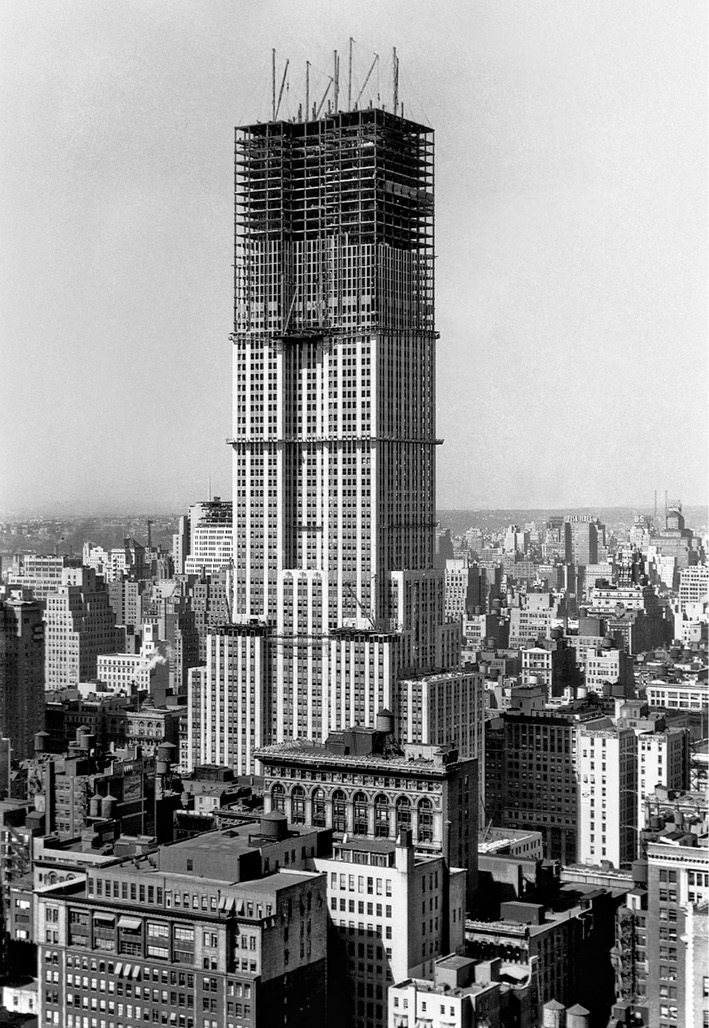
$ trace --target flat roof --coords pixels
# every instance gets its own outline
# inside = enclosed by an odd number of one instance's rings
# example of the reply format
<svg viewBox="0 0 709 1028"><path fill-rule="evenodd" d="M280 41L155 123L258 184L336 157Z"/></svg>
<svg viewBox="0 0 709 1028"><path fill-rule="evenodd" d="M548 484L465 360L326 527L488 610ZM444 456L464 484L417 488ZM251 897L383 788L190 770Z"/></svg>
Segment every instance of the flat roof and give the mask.
<svg viewBox="0 0 709 1028"><path fill-rule="evenodd" d="M285 843L290 839L296 840L323 830L310 825L306 826L288 826L288 832L282 839L262 834L260 820L245 822L236 826L202 833L192 838L166 844L159 849L167 849L171 853L181 850L188 852L203 851L230 854L259 849L260 847L281 842Z"/></svg>
<svg viewBox="0 0 709 1028"><path fill-rule="evenodd" d="M441 967L453 969L461 969L477 962L471 958L452 954L438 959L435 963L437 967Z"/></svg>
<svg viewBox="0 0 709 1028"><path fill-rule="evenodd" d="M268 764L277 763L279 759L299 761L316 764L323 763L378 767L395 772L403 773L421 771L443 777L448 773L451 768L461 763L472 762L475 758L457 758L446 763L442 758L449 755L442 747L430 746L436 757L410 756L386 756L382 754L338 754L327 748L323 743L295 740L291 742L276 744L258 749L255 754L256 759ZM415 749L426 744L412 744Z"/></svg>
<svg viewBox="0 0 709 1028"><path fill-rule="evenodd" d="M393 840L377 839L370 839L362 837L355 837L346 841L335 841L334 847L351 850L384 853L391 853L395 851L396 845Z"/></svg>

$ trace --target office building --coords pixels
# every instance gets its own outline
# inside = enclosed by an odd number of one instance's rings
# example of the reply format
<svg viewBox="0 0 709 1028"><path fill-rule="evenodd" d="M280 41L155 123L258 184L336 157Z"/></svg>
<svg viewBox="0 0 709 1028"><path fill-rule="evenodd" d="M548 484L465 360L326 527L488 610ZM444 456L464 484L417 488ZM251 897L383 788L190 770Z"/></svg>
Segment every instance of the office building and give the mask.
<svg viewBox="0 0 709 1028"><path fill-rule="evenodd" d="M190 669L200 665L200 641L195 615L188 597L176 596L162 600L160 612L155 620L160 637L166 644L169 654L169 686L171 693L186 700L188 688L188 677Z"/></svg>
<svg viewBox="0 0 709 1028"><path fill-rule="evenodd" d="M683 792L689 788L690 736L687 728L658 726L654 729L636 729L638 770L637 779L637 799L638 807L637 824L639 829L645 828L645 812L647 799L654 795L657 787L662 786L674 791Z"/></svg>
<svg viewBox="0 0 709 1028"><path fill-rule="evenodd" d="M500 615L499 610L495 613L487 614L480 612L480 608L475 608L475 612L467 617L463 622L463 649L460 654L462 662L477 660L477 655L483 650L498 647L502 648L507 646L509 631L509 622Z"/></svg>
<svg viewBox="0 0 709 1028"><path fill-rule="evenodd" d="M485 692L483 676L478 671L466 670L445 672L438 675L423 675L414 679L402 678L397 689L398 703L393 715L401 736L406 742L436 745L452 744L457 750L461 759L479 758L482 768L484 757L484 706Z"/></svg>
<svg viewBox="0 0 709 1028"><path fill-rule="evenodd" d="M112 746L118 748L126 744L126 711L136 709L138 699L125 695L116 695L106 691L99 692L95 690L85 695L74 689L54 692L47 696L45 707L45 732L43 750L50 753L65 753L70 740L75 739L78 728L86 728L96 741L97 750L105 752Z"/></svg>
<svg viewBox="0 0 709 1028"><path fill-rule="evenodd" d="M701 550L701 542L686 525L681 503L677 501L672 501L666 510L665 521L665 527L657 531L651 541L650 552L656 559L669 558L679 577L683 570L698 563Z"/></svg>
<svg viewBox="0 0 709 1028"><path fill-rule="evenodd" d="M578 883L564 883L548 903L514 900L501 903L498 919L490 920L467 920L466 925L466 955L478 961L499 961L498 972L501 980L516 984L520 991L531 984L532 1002L536 1007L529 1020L519 1022L519 1011L510 1010L502 1025L525 1023L529 1026L548 1025L565 1025L564 1021L548 1021L543 1006L553 1001L558 1005L583 1004L587 1016L590 1009L593 1024L607 1025L614 994L610 950L614 935L615 919L619 896L608 888Z"/></svg>
<svg viewBox="0 0 709 1028"><path fill-rule="evenodd" d="M152 624L145 624L143 631L143 637L140 653L102 653L97 655L95 674L109 693L131 695L137 692L144 692L163 700L168 688L169 676L169 653L167 645L159 638L157 627Z"/></svg>
<svg viewBox="0 0 709 1028"><path fill-rule="evenodd" d="M477 607L487 607L487 589L485 572L476 565L469 564L465 559L453 559L445 561L445 612L446 618L456 620L463 619Z"/></svg>
<svg viewBox="0 0 709 1028"><path fill-rule="evenodd" d="M406 1028L411 1024L425 1024L431 1028L468 1028L472 1025L486 1025L490 1028L501 1028L502 993L504 988L499 980L499 961L481 961L477 963L470 959L452 954L441 958L434 963L434 980L411 978L398 982L389 990L389 1028Z"/></svg>
<svg viewBox="0 0 709 1028"><path fill-rule="evenodd" d="M709 710L709 687L706 677L702 678L695 674L683 676L679 681L657 680L652 680L647 683L645 693L648 705L652 708L659 708L671 711L686 711L705 712Z"/></svg>
<svg viewBox="0 0 709 1028"><path fill-rule="evenodd" d="M508 609L510 622L509 631L509 648L517 648L534 643L539 639L550 638L553 626L559 614L559 601L550 593L530 593L515 596L515 605Z"/></svg>
<svg viewBox="0 0 709 1028"><path fill-rule="evenodd" d="M650 1024L659 1028L692 1025L699 1027L709 1018L709 984L706 967L706 922L706 912L709 901L709 851L706 834L700 839L678 831L649 845L647 851L648 867L647 999Z"/></svg>
<svg viewBox="0 0 709 1028"><path fill-rule="evenodd" d="M263 689L271 739L325 739L330 731L356 722L372 725L379 707L393 708L395 684L401 671L436 671L458 665L459 626L445 623L444 571L433 567L435 528L435 332L433 292L433 132L395 113L371 108L336 112L316 120L258 123L236 130L236 193L233 454L234 584L233 619L248 634L255 619L267 626L257 664L243 667L250 685Z"/></svg>
<svg viewBox="0 0 709 1028"><path fill-rule="evenodd" d="M418 744L399 745L393 734L391 716L382 711L377 729L355 728L332 733L324 744L295 740L263 748L255 754L263 767L265 811L278 810L285 813L290 823L332 828L336 838L353 837L395 840L403 830L411 830L415 851L423 856L447 852L450 865L467 869L466 907L472 907L477 883L478 763L475 759L462 760L453 747Z"/></svg>
<svg viewBox="0 0 709 1028"><path fill-rule="evenodd" d="M585 685L587 692L595 692L602 695L609 692L608 687L612 687L612 695L630 698L634 695L634 659L624 650L616 647L608 635L597 648L585 647L583 661L585 677Z"/></svg>
<svg viewBox="0 0 709 1028"><path fill-rule="evenodd" d="M177 532L172 535L172 554L174 565L175 575L179 576L185 573L185 561L190 552L190 520L189 515L181 515L178 520Z"/></svg>
<svg viewBox="0 0 709 1028"><path fill-rule="evenodd" d="M107 587L93 568L63 568L61 586L47 595L45 615L45 687L50 691L75 686L80 682L96 679L98 654L116 653L123 640L123 633L116 628L115 614L109 605Z"/></svg>
<svg viewBox="0 0 709 1028"><path fill-rule="evenodd" d="M255 756L256 750L270 741L272 695L263 652L267 644L267 631L264 625L256 623L248 626L222 625L209 632L206 639L206 666L190 669L188 679L188 697L187 765L189 769L202 764L225 764L244 775L256 773ZM257 668L262 676L260 680L253 677Z"/></svg>
<svg viewBox="0 0 709 1028"><path fill-rule="evenodd" d="M8 571L8 584L30 589L34 598L38 600L45 600L48 594L54 592L62 583L62 574L66 567L81 567L81 559L77 558L55 554L49 555L27 554L20 554L13 557L11 565Z"/></svg>
<svg viewBox="0 0 709 1028"><path fill-rule="evenodd" d="M608 717L578 726L576 761L579 781L578 836L578 863L598 865L607 860L616 868L629 867L637 855L638 832L637 739L632 729L616 727Z"/></svg>
<svg viewBox="0 0 709 1028"><path fill-rule="evenodd" d="M189 552L184 558L184 573L188 575L210 575L232 564L233 556L232 521L232 501L222 501L219 496L211 500L192 505L189 509L188 518L189 526L188 531L178 534L181 541L178 545L177 559L180 559L185 542L189 540Z"/></svg>
<svg viewBox="0 0 709 1028"><path fill-rule="evenodd" d="M39 931L38 961L40 975L39 1022L68 1028L84 1028L85 1021L138 1027L146 1022L184 1028L250 1028L254 1025L291 1025L298 1028L325 1023L327 1012L327 912L324 876L303 871L282 871L260 880L233 883L233 877L218 878L159 871L146 859L89 871L68 881L40 888L36 896Z"/></svg>
<svg viewBox="0 0 709 1028"><path fill-rule="evenodd" d="M684 612L687 604L696 604L701 603L705 605L709 603L709 566L705 564L684 568L679 574L679 598L682 612Z"/></svg>
<svg viewBox="0 0 709 1028"><path fill-rule="evenodd" d="M521 681L522 685L543 684L548 699L566 694L574 699L580 680L576 664L576 652L563 637L561 629L551 629L551 639L540 640L537 645L521 649Z"/></svg>
<svg viewBox="0 0 709 1028"><path fill-rule="evenodd" d="M576 731L578 723L598 721L598 711L583 708L576 712L565 710L507 710L499 718L487 723L486 738L485 791L486 815L498 826L539 832L543 834L546 857L568 864L576 863L579 840L579 783L576 755L577 748Z"/></svg>
<svg viewBox="0 0 709 1028"><path fill-rule="evenodd" d="M109 603L114 612L117 625L138 629L142 623L142 597L145 587L144 582L122 576L108 583L108 591Z"/></svg>
<svg viewBox="0 0 709 1028"><path fill-rule="evenodd" d="M189 585L187 596L195 619L195 625L198 635L198 650L199 664L207 664L207 636L209 631L231 622L231 605L229 595L231 588L231 577L228 569L223 569L210 575L202 575Z"/></svg>
<svg viewBox="0 0 709 1028"><path fill-rule="evenodd" d="M598 563L601 555L605 556L605 526L592 516L586 515L570 515L565 519L568 526L568 535L564 536L568 543L568 548L566 554L566 560L583 566L594 565Z"/></svg>
<svg viewBox="0 0 709 1028"><path fill-rule="evenodd" d="M444 857L415 855L410 829L403 829L396 841L355 837L334 842L332 856L315 859L316 868L327 875L330 917L334 932L332 951L337 955L330 965L331 989L337 996L343 1022L357 1028L384 1028L387 1021L387 988L394 982L410 976L432 977L436 958L462 947L464 942L466 870L448 867Z"/></svg>
<svg viewBox="0 0 709 1028"><path fill-rule="evenodd" d="M158 748L169 742L177 750L179 746L179 725L181 717L185 711L185 707L159 707L147 702L141 709L125 712L125 735L128 746L140 747L141 754L145 757L156 757Z"/></svg>
<svg viewBox="0 0 709 1028"><path fill-rule="evenodd" d="M588 605L590 614L605 620L607 633L630 654L635 654L670 643L673 632L673 624L665 615L665 610L660 604L657 594L651 585L621 585L615 586L600 581L590 592Z"/></svg>
<svg viewBox="0 0 709 1028"><path fill-rule="evenodd" d="M22 588L10 587L4 597L0 597L0 736L9 740L13 759L21 761L34 753L34 735L44 728L44 685L45 633L42 604L37 600L28 598L29 592Z"/></svg>
<svg viewBox="0 0 709 1028"><path fill-rule="evenodd" d="M82 559L83 566L92 568L103 578L106 583L111 583L123 577L129 567L129 557L125 547L116 547L109 550L88 541L83 544Z"/></svg>
<svg viewBox="0 0 709 1028"><path fill-rule="evenodd" d="M29 762L29 786L37 808L44 813L46 832L57 832L61 839L77 837L95 819L114 821L120 830L128 834L144 834L154 828L155 806L155 763L153 759L139 757L135 749L116 753L108 763L97 760L92 737L87 733L77 732L77 745L71 746L67 756L42 756Z"/></svg>

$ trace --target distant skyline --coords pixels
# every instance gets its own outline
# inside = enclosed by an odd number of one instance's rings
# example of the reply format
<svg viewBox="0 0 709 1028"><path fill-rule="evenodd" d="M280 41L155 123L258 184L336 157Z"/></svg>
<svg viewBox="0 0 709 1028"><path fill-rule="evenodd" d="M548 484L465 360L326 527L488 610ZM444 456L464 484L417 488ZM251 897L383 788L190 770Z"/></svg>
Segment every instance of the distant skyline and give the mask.
<svg viewBox="0 0 709 1028"><path fill-rule="evenodd" d="M115 0L110 6L75 0L39 7L8 0L0 8L0 185L0 307L2 407L0 438L0 510L179 511L212 493L230 498L231 368L233 126L269 116L271 46L291 62L292 110L306 59L325 83L335 47L345 56L348 36L356 38L360 80L375 49L384 68L392 46L398 47L406 114L436 128L438 403L438 508L652 507L654 489L699 506L707 496L707 8L689 0L679 9L660 0L481 0L440 5L432 0L305 0L235 4L226 0Z"/></svg>

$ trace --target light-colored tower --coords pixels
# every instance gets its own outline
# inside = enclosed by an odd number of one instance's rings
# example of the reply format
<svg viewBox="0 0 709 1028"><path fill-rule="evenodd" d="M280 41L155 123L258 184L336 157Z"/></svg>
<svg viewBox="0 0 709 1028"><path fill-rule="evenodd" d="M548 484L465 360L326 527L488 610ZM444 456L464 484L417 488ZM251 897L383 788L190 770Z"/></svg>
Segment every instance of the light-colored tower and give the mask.
<svg viewBox="0 0 709 1028"><path fill-rule="evenodd" d="M329 730L356 722L372 724L379 707L393 707L395 682L404 670L430 671L455 666L459 658L459 626L445 623L443 573L433 569L435 525L435 355L433 248L433 130L386 111L373 108L334 113L320 119L251 125L236 131L235 186L236 190L233 437L234 583L233 619L236 624L262 623L269 628L260 656L267 666L254 667L251 647L241 648L252 662L249 681L267 682L272 698L271 738L325 737Z"/></svg>
<svg viewBox="0 0 709 1028"><path fill-rule="evenodd" d="M656 731L647 730L643 731L635 730L638 737L638 779L637 800L638 806L637 823L639 831L645 828L645 808L647 798L652 795L658 785L664 785L670 789L679 791L686 790L689 785L689 732L687 728L671 727Z"/></svg>
<svg viewBox="0 0 709 1028"><path fill-rule="evenodd" d="M637 739L632 729L615 727L609 719L596 723L581 724L577 733L576 758L579 786L578 822L579 826L578 863L598 865L605 860L609 861L617 868L629 866L636 856L637 836Z"/></svg>
<svg viewBox="0 0 709 1028"><path fill-rule="evenodd" d="M117 652L122 633L116 630L115 615L109 604L107 586L91 567L63 568L61 586L47 595L44 619L46 626L45 661L45 688L50 691L77 686L81 682L96 677L97 655Z"/></svg>

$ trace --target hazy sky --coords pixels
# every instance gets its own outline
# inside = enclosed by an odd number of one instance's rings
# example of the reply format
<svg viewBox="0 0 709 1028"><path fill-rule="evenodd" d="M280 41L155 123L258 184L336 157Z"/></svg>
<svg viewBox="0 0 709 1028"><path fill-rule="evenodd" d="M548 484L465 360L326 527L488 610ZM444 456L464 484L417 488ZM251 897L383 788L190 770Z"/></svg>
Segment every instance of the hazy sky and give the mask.
<svg viewBox="0 0 709 1028"><path fill-rule="evenodd" d="M439 452L439 507L651 504L655 487L692 504L704 501L707 489L707 231L706 2L701 0L289 0L58 0L44 4L4 0L0 8L0 167L1 509L179 509L205 496L211 474L213 492L229 496L232 276L233 125L269 116L271 46L291 59L290 100L308 58L324 82L335 47L345 56L349 35L358 42L355 74L366 75L370 51L400 53L405 113L435 126L437 151L438 434L447 440Z"/></svg>

